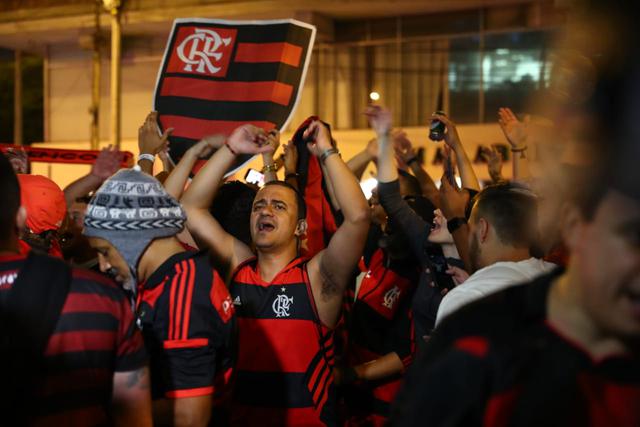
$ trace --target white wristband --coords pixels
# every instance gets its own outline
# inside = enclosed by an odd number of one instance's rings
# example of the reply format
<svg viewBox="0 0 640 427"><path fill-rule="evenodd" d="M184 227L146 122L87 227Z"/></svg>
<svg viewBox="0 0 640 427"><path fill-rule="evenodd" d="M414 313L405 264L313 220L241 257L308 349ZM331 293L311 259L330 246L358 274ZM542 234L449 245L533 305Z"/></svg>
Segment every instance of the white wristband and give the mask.
<svg viewBox="0 0 640 427"><path fill-rule="evenodd" d="M141 154L139 154L138 158L138 162L141 160L147 160L154 164L155 160L155 156L151 154L145 153Z"/></svg>

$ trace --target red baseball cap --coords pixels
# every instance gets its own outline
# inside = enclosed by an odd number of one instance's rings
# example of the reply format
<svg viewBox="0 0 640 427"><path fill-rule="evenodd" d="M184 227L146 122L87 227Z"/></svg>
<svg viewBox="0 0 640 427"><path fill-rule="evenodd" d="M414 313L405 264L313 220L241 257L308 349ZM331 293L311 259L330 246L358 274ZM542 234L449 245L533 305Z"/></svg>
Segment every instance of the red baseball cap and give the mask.
<svg viewBox="0 0 640 427"><path fill-rule="evenodd" d="M27 218L26 223L32 233L38 234L48 230L57 230L61 225L66 213L66 203L64 194L58 185L50 179L40 175L17 174L19 180L21 195L21 205L25 207L27 211Z"/></svg>

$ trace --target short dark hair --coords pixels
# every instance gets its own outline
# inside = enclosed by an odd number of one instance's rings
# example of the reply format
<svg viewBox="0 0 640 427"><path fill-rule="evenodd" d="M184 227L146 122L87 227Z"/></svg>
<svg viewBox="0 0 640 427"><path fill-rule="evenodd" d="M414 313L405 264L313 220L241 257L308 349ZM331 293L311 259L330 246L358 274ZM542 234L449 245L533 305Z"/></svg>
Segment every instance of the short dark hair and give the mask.
<svg viewBox="0 0 640 427"><path fill-rule="evenodd" d="M248 245L251 244L250 226L249 225L252 208L252 204L256 194L256 190L248 185L238 181L232 181L222 185L218 191L209 210L211 214L221 225L225 230L239 240Z"/></svg>
<svg viewBox="0 0 640 427"><path fill-rule="evenodd" d="M20 206L20 186L16 175L10 162L5 155L0 152L0 204L3 208L0 208L0 241L5 242L11 237L11 233L15 226L15 217Z"/></svg>
<svg viewBox="0 0 640 427"><path fill-rule="evenodd" d="M306 218L306 204L304 199L300 192L294 187L290 184L284 181L274 180L275 181L270 181L264 184L263 188L264 187L272 185L278 185L289 189L294 192L296 198L298 213L297 217L299 221Z"/></svg>
<svg viewBox="0 0 640 427"><path fill-rule="evenodd" d="M535 194L526 187L513 183L501 183L486 187L476 195L474 206L477 212L477 217L485 217L495 229L498 239L504 244L516 247L531 247L538 239L537 214L537 202Z"/></svg>

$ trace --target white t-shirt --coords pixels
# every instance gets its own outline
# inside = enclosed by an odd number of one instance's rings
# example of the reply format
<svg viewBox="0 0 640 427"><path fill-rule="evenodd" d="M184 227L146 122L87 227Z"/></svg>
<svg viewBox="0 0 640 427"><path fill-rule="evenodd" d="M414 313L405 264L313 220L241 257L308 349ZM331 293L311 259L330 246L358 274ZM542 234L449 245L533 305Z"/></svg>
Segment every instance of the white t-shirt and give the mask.
<svg viewBox="0 0 640 427"><path fill-rule="evenodd" d="M477 271L464 282L450 291L443 297L438 310L436 321L436 326L444 318L465 305L513 285L524 283L552 270L557 265L535 258L529 259L517 262L498 262Z"/></svg>

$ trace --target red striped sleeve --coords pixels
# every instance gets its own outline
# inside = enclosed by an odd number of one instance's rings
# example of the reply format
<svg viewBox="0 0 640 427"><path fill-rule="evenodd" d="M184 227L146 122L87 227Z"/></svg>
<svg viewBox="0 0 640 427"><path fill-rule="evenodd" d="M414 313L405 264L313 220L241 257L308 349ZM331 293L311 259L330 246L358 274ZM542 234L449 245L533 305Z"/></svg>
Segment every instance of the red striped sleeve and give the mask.
<svg viewBox="0 0 640 427"><path fill-rule="evenodd" d="M68 352L85 351L109 351L114 349L115 345L116 335L115 331L85 330L79 331L56 333L52 335L49 341L45 352L45 356L51 356Z"/></svg>
<svg viewBox="0 0 640 427"><path fill-rule="evenodd" d="M106 313L116 315L114 311L117 303L107 296L92 294L72 292L68 294L67 298L63 307L62 314L79 313L83 312L100 313Z"/></svg>
<svg viewBox="0 0 640 427"><path fill-rule="evenodd" d="M182 328L182 339L187 339L188 335L192 302L194 283L195 285L196 272L196 268L194 260L190 258L187 263L189 272L189 277L186 291L186 295L184 307L184 318Z"/></svg>
<svg viewBox="0 0 640 427"><path fill-rule="evenodd" d="M180 282L178 290L177 298L174 324L175 328L173 335L174 339L181 339L181 328L183 316L184 306L184 297L186 290L186 285L188 276L190 276L191 272L187 265L186 261L182 261L180 264L180 268L182 272L180 276Z"/></svg>
<svg viewBox="0 0 640 427"><path fill-rule="evenodd" d="M174 325L176 302L176 296L178 285L179 278L181 274L181 269L180 264L176 264L176 273L173 278L170 291L169 312L169 324L168 339L172 340L175 338L173 333L174 331Z"/></svg>
<svg viewBox="0 0 640 427"><path fill-rule="evenodd" d="M170 391L166 392L165 397L170 398L180 398L193 397L204 396L213 394L214 388L212 385L207 387L196 388L190 389L178 390Z"/></svg>

